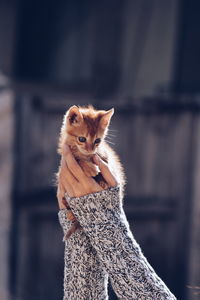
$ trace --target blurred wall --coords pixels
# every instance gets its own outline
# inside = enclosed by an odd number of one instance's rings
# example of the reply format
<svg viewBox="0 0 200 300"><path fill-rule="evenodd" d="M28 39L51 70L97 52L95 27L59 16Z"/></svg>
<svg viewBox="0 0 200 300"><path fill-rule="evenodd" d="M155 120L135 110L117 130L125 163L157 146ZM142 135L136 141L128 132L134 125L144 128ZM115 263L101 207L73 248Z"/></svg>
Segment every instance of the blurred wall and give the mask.
<svg viewBox="0 0 200 300"><path fill-rule="evenodd" d="M11 198L13 179L13 175L12 177L14 167L13 164L13 148L14 130L13 126L14 122L13 101L13 93L9 91L4 91L0 90L0 118L1 122L0 131L0 138L1 142L0 151L0 205L1 209L0 210L0 267L0 298L5 300L10 299L9 288L9 282L10 271L9 256L10 250L11 216L12 215L11 208Z"/></svg>
<svg viewBox="0 0 200 300"><path fill-rule="evenodd" d="M193 300L195 288L188 289L187 285L199 285L199 198L199 114L200 110L198 72L198 7L195 1L162 0L106 1L31 1L0 1L0 69L10 77L11 83L0 84L1 142L2 147L1 163L3 170L0 180L2 184L2 226L0 259L3 267L0 273L2 300L7 300L10 293L12 300L57 299L62 298L63 256L62 233L57 220L57 205L53 183L59 160L56 151L58 135L63 115L70 105L91 103L99 109L108 109L114 106L116 111L111 127L111 142L121 158L128 178L126 192L125 207L131 227L149 261L180 300ZM192 77L187 75L188 65L192 62L196 70ZM110 299L117 299L112 290Z"/></svg>

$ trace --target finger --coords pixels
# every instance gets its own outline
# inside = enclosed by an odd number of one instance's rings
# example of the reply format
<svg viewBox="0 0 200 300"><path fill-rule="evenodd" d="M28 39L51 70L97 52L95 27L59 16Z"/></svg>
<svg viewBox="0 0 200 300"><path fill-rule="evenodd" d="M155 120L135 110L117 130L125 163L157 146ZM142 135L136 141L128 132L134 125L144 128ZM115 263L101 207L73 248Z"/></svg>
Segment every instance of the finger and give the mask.
<svg viewBox="0 0 200 300"><path fill-rule="evenodd" d="M66 199L64 198L63 197L62 202L65 207L66 208L70 208Z"/></svg>
<svg viewBox="0 0 200 300"><path fill-rule="evenodd" d="M76 188L77 184L78 183L76 179L73 175L68 168L66 163L63 157L61 160L61 165L59 177L61 182L64 187L65 190L70 197L73 197L74 195L74 188Z"/></svg>
<svg viewBox="0 0 200 300"><path fill-rule="evenodd" d="M62 183L65 189L65 197L66 195L70 197L74 197L74 190L72 186L72 185L69 184L68 181L64 180L66 181L61 180Z"/></svg>
<svg viewBox="0 0 200 300"><path fill-rule="evenodd" d="M65 145L64 153L65 157L65 160L68 167L71 172L74 176L79 182L82 181L83 178L85 178L85 175L83 171L75 159L68 145Z"/></svg>
<svg viewBox="0 0 200 300"><path fill-rule="evenodd" d="M98 165L103 177L104 177L105 181L107 182L109 186L113 187L117 185L117 182L115 178L110 171L107 164L97 155L95 155L94 158L95 163Z"/></svg>
<svg viewBox="0 0 200 300"><path fill-rule="evenodd" d="M70 184L66 179L67 178L63 178L62 175L60 180L63 186L64 186L65 192L69 197L74 197L74 192L73 185Z"/></svg>
<svg viewBox="0 0 200 300"><path fill-rule="evenodd" d="M58 204L60 209L66 208L65 207L65 206L62 200L64 199L65 194L65 190L62 184L60 178L58 181L57 194Z"/></svg>
<svg viewBox="0 0 200 300"><path fill-rule="evenodd" d="M72 173L69 168L64 157L62 157L61 160L61 166L60 173L63 180L65 179L72 185L77 183L78 182L77 180Z"/></svg>

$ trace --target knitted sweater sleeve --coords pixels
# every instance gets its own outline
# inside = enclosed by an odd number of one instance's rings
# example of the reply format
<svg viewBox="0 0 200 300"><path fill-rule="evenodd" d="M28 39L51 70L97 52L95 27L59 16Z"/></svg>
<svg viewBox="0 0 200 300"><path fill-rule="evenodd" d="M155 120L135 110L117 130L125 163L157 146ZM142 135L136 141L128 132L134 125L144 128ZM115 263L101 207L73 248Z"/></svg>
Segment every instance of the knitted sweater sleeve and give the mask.
<svg viewBox="0 0 200 300"><path fill-rule="evenodd" d="M91 244L96 251L100 261L109 275L112 286L119 299L130 300L136 299L147 300L176 300L175 296L172 294L164 283L158 276L148 262L134 238L131 232L123 210L120 204L119 187L114 187L103 191L83 196L79 198L66 198L73 212L80 223Z"/></svg>
<svg viewBox="0 0 200 300"><path fill-rule="evenodd" d="M64 295L63 300L73 300L77 299L82 300L92 300L96 299L100 300L104 300L108 299L107 288L108 276L101 264L96 254L96 250L92 247L88 237L86 235L83 230L77 230L69 239L65 241L65 250L64 261L65 265L64 270ZM59 211L58 215L60 223L63 229L65 235L71 226L71 222L67 220L66 215L67 211L68 210L64 209Z"/></svg>

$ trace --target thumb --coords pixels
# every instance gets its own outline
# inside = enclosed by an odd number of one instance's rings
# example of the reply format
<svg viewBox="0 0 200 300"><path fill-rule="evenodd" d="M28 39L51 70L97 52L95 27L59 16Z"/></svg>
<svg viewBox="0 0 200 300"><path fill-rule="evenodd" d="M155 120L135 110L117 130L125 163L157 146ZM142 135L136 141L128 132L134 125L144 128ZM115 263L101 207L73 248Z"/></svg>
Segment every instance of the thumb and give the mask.
<svg viewBox="0 0 200 300"><path fill-rule="evenodd" d="M101 159L99 155L95 154L94 158L94 162L98 165L102 175L105 180L110 187L115 187L117 184L117 182L115 178L112 173L111 173L107 164L108 163L106 163Z"/></svg>

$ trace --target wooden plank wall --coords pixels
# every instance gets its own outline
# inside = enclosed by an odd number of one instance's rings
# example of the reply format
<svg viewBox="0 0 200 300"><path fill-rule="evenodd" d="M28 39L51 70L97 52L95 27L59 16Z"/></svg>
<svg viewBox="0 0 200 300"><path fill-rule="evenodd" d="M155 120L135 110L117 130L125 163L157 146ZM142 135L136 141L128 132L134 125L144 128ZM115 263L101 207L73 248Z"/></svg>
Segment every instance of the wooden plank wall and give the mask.
<svg viewBox="0 0 200 300"><path fill-rule="evenodd" d="M188 299L199 299L200 295L200 202L199 198L200 194L200 146L199 142L200 142L200 117L196 115L194 123L194 139L193 144L194 152L192 182L191 192L191 196L188 200L188 206L190 214L189 233L189 238L188 242L189 246L189 253L187 265L188 267L188 280L187 282L190 287L187 291L188 291L188 296L187 294Z"/></svg>
<svg viewBox="0 0 200 300"><path fill-rule="evenodd" d="M194 166L198 156L198 147L196 143L198 128L198 116L193 112L186 109L182 111L162 110L136 110L134 106L118 105L110 100L102 103L97 102L97 107L104 108L116 107L116 112L111 127L114 147L119 154L124 165L127 179L125 207L134 235L141 245L144 252L155 269L175 293L179 299L190 300L193 296L186 297L187 291L186 284L197 282L200 267L195 265L197 255L199 247L197 222L199 224L198 213L198 169ZM33 296L40 300L49 295L46 284L54 278L53 272L50 279L41 277L47 266L55 269L58 262L57 271L58 278L62 278L62 253L61 232L56 222L56 199L52 187L59 160L56 150L58 136L63 114L70 105L92 102L90 98L84 97L70 98L54 100L50 97L32 98L25 96L20 98L18 109L21 105L21 118L19 162L17 191L20 217L18 223L19 229L18 244L19 268L16 273L18 296L25 288L34 289L33 278L37 279L38 285ZM32 277L28 275L33 267L32 263L28 264L30 249L34 260L40 265L41 269L35 268ZM61 290L61 279L54 285ZM44 292L39 285L40 281L44 282ZM52 245L52 239L56 249Z"/></svg>
<svg viewBox="0 0 200 300"><path fill-rule="evenodd" d="M8 290L9 280L9 248L11 225L12 211L10 203L11 203L11 197L13 174L14 165L13 144L14 131L13 129L14 119L14 115L13 106L14 100L13 93L9 90L4 89L0 87L0 208L1 206L0 213L0 266L0 299L9 300L10 298L10 291Z"/></svg>

